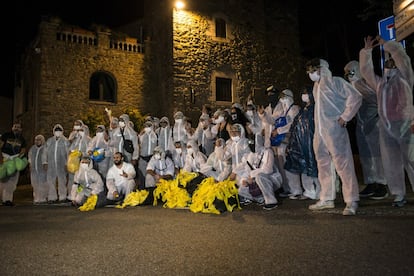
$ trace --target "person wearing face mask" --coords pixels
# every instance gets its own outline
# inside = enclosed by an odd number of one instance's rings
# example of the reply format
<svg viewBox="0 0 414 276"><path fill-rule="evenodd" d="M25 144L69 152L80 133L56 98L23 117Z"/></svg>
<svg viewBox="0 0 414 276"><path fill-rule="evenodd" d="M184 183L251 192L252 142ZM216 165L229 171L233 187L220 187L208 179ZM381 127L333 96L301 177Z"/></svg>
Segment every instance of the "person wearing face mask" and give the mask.
<svg viewBox="0 0 414 276"><path fill-rule="evenodd" d="M186 155L186 146L180 141L175 141L174 144L174 149L172 152L172 159L174 164L175 170L175 176L179 174L179 173L183 168L185 163Z"/></svg>
<svg viewBox="0 0 414 276"><path fill-rule="evenodd" d="M187 125L185 119L184 115L181 111L177 111L174 115L174 123L172 131L173 131L172 137L173 141L182 141L183 143L187 143L188 140L186 126Z"/></svg>
<svg viewBox="0 0 414 276"><path fill-rule="evenodd" d="M166 156L165 152L159 145L154 149L154 153L149 162L146 168L145 187L148 188L152 187L156 187L156 186L160 179L171 180L173 179L175 171L174 167L174 163L170 157Z"/></svg>
<svg viewBox="0 0 414 276"><path fill-rule="evenodd" d="M160 125L158 133L158 145L165 151L167 155L171 156L173 152L174 148L174 146L172 136L172 131L168 117L163 116L160 120Z"/></svg>
<svg viewBox="0 0 414 276"><path fill-rule="evenodd" d="M376 93L361 76L359 61L352 60L345 65L344 69L345 77L361 94L363 98L361 106L356 115L356 138L363 177L363 182L366 186L359 194L360 198L381 199L388 197L388 193L380 151L379 128L379 121L377 99Z"/></svg>
<svg viewBox="0 0 414 276"><path fill-rule="evenodd" d="M244 112L243 108L240 103L233 103L231 109L230 108L231 115L231 124L240 124L245 128L248 121Z"/></svg>
<svg viewBox="0 0 414 276"><path fill-rule="evenodd" d="M214 114L213 118L214 126L212 126L210 130L208 128L206 132L207 137L214 139L221 138L225 140L226 141L230 139L230 135L229 132L231 124L231 119L230 114L226 111L219 109Z"/></svg>
<svg viewBox="0 0 414 276"><path fill-rule="evenodd" d="M46 148L45 145L45 140L44 136L39 134L35 136L34 143L30 148L28 152L28 159L30 171L30 177L31 185L33 188L33 204L37 205L38 204L42 204L47 203L48 188L47 183L46 171L43 165L43 154Z"/></svg>
<svg viewBox="0 0 414 276"><path fill-rule="evenodd" d="M80 166L79 170L75 173L74 180L74 184L72 187L71 191L72 205L76 207L82 206L91 195L96 195L102 197L104 196L104 183L100 175L93 167L92 161L89 155L86 155L81 158Z"/></svg>
<svg viewBox="0 0 414 276"><path fill-rule="evenodd" d="M256 107L251 101L248 101L246 109L246 116L248 120L246 124L246 136L249 140L250 149L255 152L257 152L260 148L264 147L264 138L262 134L263 127L262 122L257 112Z"/></svg>
<svg viewBox="0 0 414 276"><path fill-rule="evenodd" d="M67 194L68 193L67 186L67 175L66 166L68 157L69 149L69 141L63 134L64 129L61 124L56 124L53 128L53 136L47 139L45 146L45 149L43 153L43 165L46 171L47 169L47 174L48 196L47 194L48 203L55 203L58 199L62 202L66 202ZM56 180L58 185L56 190Z"/></svg>
<svg viewBox="0 0 414 276"><path fill-rule="evenodd" d="M140 150L139 149L138 135L130 123L130 118L128 114L121 114L118 120L118 128L114 130L110 141L110 146L114 148L116 152L121 152L123 155L125 161L130 163L134 166L138 166L138 162ZM126 140L131 141L133 148L131 152L127 151L124 146Z"/></svg>
<svg viewBox="0 0 414 276"><path fill-rule="evenodd" d="M200 146L200 148L201 152L208 156L213 152L214 148L214 139L209 135L209 131L211 133L210 129L212 126L210 122L210 118L208 114L204 113L200 116L199 121L199 123L194 133L194 137Z"/></svg>
<svg viewBox="0 0 414 276"><path fill-rule="evenodd" d="M74 129L71 134L72 139L68 139L70 143L69 148L69 155L75 151L79 151L81 155L86 155L88 152L88 146L91 140L89 136L89 127L80 120L76 120L74 125ZM72 186L74 182L74 176L75 172L68 170L68 178L67 189L68 193L67 198L68 201L72 201L71 194Z"/></svg>
<svg viewBox="0 0 414 276"><path fill-rule="evenodd" d="M112 164L111 160L113 155L112 151L109 145L110 140L108 132L104 125L97 125L95 136L91 140L88 145L88 153L91 157L93 161L93 165L94 169L98 171L101 176L102 180L105 182L106 175L109 168ZM98 156L94 156L98 154Z"/></svg>
<svg viewBox="0 0 414 276"><path fill-rule="evenodd" d="M135 188L136 184L134 179L136 175L136 171L134 167L131 163L124 161L124 155L120 152L118 152L113 155L113 159L114 164L108 171L106 178L107 195L106 196L108 203L118 202L119 203L123 201Z"/></svg>
<svg viewBox="0 0 414 276"><path fill-rule="evenodd" d="M271 145L275 155L275 162L280 173L282 177L282 187L283 191L278 194L282 197L287 197L291 195L293 191L290 191L289 182L285 172L284 165L286 161L286 148L289 138L289 131L294 119L299 111L299 106L294 103L294 99L292 91L288 89L284 89L280 94L280 98L276 108L272 115L274 121L278 118L283 117L286 119L286 124L282 126L278 126L274 123L273 128L270 135L272 139L282 137L277 145L271 143Z"/></svg>
<svg viewBox="0 0 414 276"><path fill-rule="evenodd" d="M144 127L140 134L139 135L140 153L140 157L138 163L139 175L145 176L147 173L147 166L153 154L155 147L156 149L158 137L157 136L153 129L153 123L150 121L148 121L144 123ZM142 177L141 180L142 182Z"/></svg>
<svg viewBox="0 0 414 276"><path fill-rule="evenodd" d="M261 106L258 107L257 111L262 122L264 138L264 147L270 147L271 143L270 139L272 131L273 131L276 118L280 117L283 111L282 106L280 102L280 93L278 89L273 86L271 86L266 89L267 96L268 94L269 103L267 107Z"/></svg>
<svg viewBox="0 0 414 276"><path fill-rule="evenodd" d="M385 177L390 193L394 196L394 200L392 204L395 207L403 207L406 203L406 197L405 169L413 190L414 190L414 115L413 96L414 74L410 58L399 41L384 41L384 39L378 36L375 39L369 36L364 38L365 43L364 48L360 50L359 57L361 75L366 81L369 86L376 91L378 103L379 125L380 144L382 161ZM379 76L375 74L372 58L372 49L378 45L382 45L384 52L388 57L385 62L383 75Z"/></svg>
<svg viewBox="0 0 414 276"><path fill-rule="evenodd" d="M286 160L284 167L288 179L289 189L291 194L288 198L301 200L312 199L319 199L320 185L318 178L318 174L317 165L314 152L313 144L313 140L315 128L314 123L314 100L311 87L307 88L304 88L301 95L301 99L303 103L302 107L293 122L290 128L290 135L288 144L286 148Z"/></svg>
<svg viewBox="0 0 414 276"><path fill-rule="evenodd" d="M362 96L353 86L342 78L332 76L328 62L322 59L316 58L306 62L306 68L310 79L314 81L313 90L313 95L315 100L314 113L315 128L314 141L314 148L318 169L318 178L321 185L320 198L318 202L309 206L312 211L335 208L336 191L333 179L336 179L335 169L338 174L342 182L342 193L346 206L343 211L343 215L355 215L358 207L359 195L359 188L354 165L353 154L351 149L350 140L346 125L357 113L362 102Z"/></svg>
<svg viewBox="0 0 414 276"><path fill-rule="evenodd" d="M225 147L225 143L224 139L220 138L215 141L215 148L213 152L208 156L206 163L202 164L200 168L200 172L204 174L205 176L209 177L213 177L216 182L221 182L228 178L231 172L231 159L224 159Z"/></svg>
<svg viewBox="0 0 414 276"><path fill-rule="evenodd" d="M9 160L24 156L26 152L26 141L22 134L22 123L17 121L13 123L11 131L4 133L1 137L1 150L2 156L0 156L0 165ZM14 174L0 180L0 191L2 191L2 202L4 206L14 206L13 199L13 194L16 189L20 174L20 171L16 171Z"/></svg>
<svg viewBox="0 0 414 276"><path fill-rule="evenodd" d="M207 157L200 151L196 141L189 140L186 146L187 146L186 157L183 169L183 171L188 172L193 172L198 173L198 176L187 183L186 189L191 196L201 182L205 177L205 175L201 173L201 169L202 165L206 163Z"/></svg>

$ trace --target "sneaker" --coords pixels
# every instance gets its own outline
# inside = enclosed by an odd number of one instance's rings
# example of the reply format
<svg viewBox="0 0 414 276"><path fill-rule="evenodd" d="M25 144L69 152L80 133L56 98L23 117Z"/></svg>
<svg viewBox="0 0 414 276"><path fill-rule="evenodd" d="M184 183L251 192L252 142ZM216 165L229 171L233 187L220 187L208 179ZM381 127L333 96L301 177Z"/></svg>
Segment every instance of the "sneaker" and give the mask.
<svg viewBox="0 0 414 276"><path fill-rule="evenodd" d="M299 194L295 195L293 194L289 196L289 199L294 200L299 200L300 199L302 195Z"/></svg>
<svg viewBox="0 0 414 276"><path fill-rule="evenodd" d="M365 188L359 193L359 196L362 198L366 198L371 196L374 195L376 186L377 185L373 183L371 184L367 184Z"/></svg>
<svg viewBox="0 0 414 276"><path fill-rule="evenodd" d="M252 200L246 198L242 198L241 200L240 198L240 204L244 206L250 205L252 202Z"/></svg>
<svg viewBox="0 0 414 276"><path fill-rule="evenodd" d="M279 192L279 197L284 198L286 198L290 196L291 194L288 192L281 192L280 194Z"/></svg>
<svg viewBox="0 0 414 276"><path fill-rule="evenodd" d="M392 204L393 207L398 207L398 208L402 207L407 203L406 199L402 196L396 196Z"/></svg>
<svg viewBox="0 0 414 276"><path fill-rule="evenodd" d="M278 207L277 203L273 204L266 204L263 206L263 210L272 210Z"/></svg>
<svg viewBox="0 0 414 276"><path fill-rule="evenodd" d="M342 214L345 216L349 216L357 214L356 213L356 211L358 207L358 203L356 202L350 202L352 203L347 203L345 209L344 209Z"/></svg>
<svg viewBox="0 0 414 276"><path fill-rule="evenodd" d="M387 186L382 184L378 184L374 191L373 195L369 196L370 199L379 200L383 199L387 197L388 197L388 193Z"/></svg>
<svg viewBox="0 0 414 276"><path fill-rule="evenodd" d="M314 204L310 205L308 208L311 210L318 210L331 209L335 208L334 201L330 200L324 201L320 200Z"/></svg>

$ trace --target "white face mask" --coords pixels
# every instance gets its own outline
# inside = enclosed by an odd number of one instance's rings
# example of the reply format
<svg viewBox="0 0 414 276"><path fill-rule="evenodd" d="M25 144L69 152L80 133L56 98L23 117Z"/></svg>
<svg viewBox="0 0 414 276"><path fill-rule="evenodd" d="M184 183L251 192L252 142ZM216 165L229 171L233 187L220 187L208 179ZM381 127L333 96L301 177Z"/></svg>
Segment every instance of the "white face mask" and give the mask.
<svg viewBox="0 0 414 276"><path fill-rule="evenodd" d="M89 164L87 163L81 163L80 166L83 170L88 170L89 168Z"/></svg>
<svg viewBox="0 0 414 276"><path fill-rule="evenodd" d="M353 76L349 76L348 79L351 83L357 81L358 79L358 77L354 75Z"/></svg>
<svg viewBox="0 0 414 276"><path fill-rule="evenodd" d="M61 137L63 133L62 131L55 131L54 133L55 137Z"/></svg>
<svg viewBox="0 0 414 276"><path fill-rule="evenodd" d="M187 148L187 153L191 155L195 152L194 151L192 148Z"/></svg>
<svg viewBox="0 0 414 276"><path fill-rule="evenodd" d="M151 128L150 127L146 127L144 128L145 132L149 133L151 130Z"/></svg>
<svg viewBox="0 0 414 276"><path fill-rule="evenodd" d="M308 103L309 101L309 94L302 94L301 98L303 102Z"/></svg>
<svg viewBox="0 0 414 276"><path fill-rule="evenodd" d="M246 113L246 115L252 117L253 115L253 111L251 110L247 110Z"/></svg>
<svg viewBox="0 0 414 276"><path fill-rule="evenodd" d="M119 123L119 127L123 128L124 126L125 128L125 122L121 121Z"/></svg>
<svg viewBox="0 0 414 276"><path fill-rule="evenodd" d="M177 154L181 154L182 153L182 149L180 148L176 148L175 150Z"/></svg>
<svg viewBox="0 0 414 276"><path fill-rule="evenodd" d="M157 154L154 154L154 158L157 160L160 160L161 159L161 155L159 153L155 153Z"/></svg>
<svg viewBox="0 0 414 276"><path fill-rule="evenodd" d="M232 141L237 142L240 140L240 136L233 136L231 137Z"/></svg>
<svg viewBox="0 0 414 276"><path fill-rule="evenodd" d="M312 81L317 82L320 80L320 76L318 72L319 71L315 71L311 73L309 73L309 77Z"/></svg>
<svg viewBox="0 0 414 276"><path fill-rule="evenodd" d="M81 126L77 125L75 125L74 128L74 130L80 130L81 128Z"/></svg>
<svg viewBox="0 0 414 276"><path fill-rule="evenodd" d="M217 120L216 119L216 124L219 124L224 121L224 117L223 116L219 116Z"/></svg>
<svg viewBox="0 0 414 276"><path fill-rule="evenodd" d="M182 123L182 119L175 119L175 123L179 123L177 124Z"/></svg>
<svg viewBox="0 0 414 276"><path fill-rule="evenodd" d="M99 138L103 137L103 132L97 132L96 135L97 138Z"/></svg>
<svg viewBox="0 0 414 276"><path fill-rule="evenodd" d="M79 135L82 137L84 137L85 134L84 131L79 131Z"/></svg>

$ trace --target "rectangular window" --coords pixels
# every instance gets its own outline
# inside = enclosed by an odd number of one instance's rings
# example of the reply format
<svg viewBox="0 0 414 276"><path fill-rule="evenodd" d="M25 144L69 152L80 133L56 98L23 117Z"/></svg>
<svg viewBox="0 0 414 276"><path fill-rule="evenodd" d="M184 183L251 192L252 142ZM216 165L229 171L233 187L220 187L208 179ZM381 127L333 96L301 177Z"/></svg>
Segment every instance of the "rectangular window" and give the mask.
<svg viewBox="0 0 414 276"><path fill-rule="evenodd" d="M227 78L222 78L216 77L216 101L224 101L231 102L232 100L232 80Z"/></svg>
<svg viewBox="0 0 414 276"><path fill-rule="evenodd" d="M220 18L216 18L215 21L216 37L226 38L226 22L225 20Z"/></svg>

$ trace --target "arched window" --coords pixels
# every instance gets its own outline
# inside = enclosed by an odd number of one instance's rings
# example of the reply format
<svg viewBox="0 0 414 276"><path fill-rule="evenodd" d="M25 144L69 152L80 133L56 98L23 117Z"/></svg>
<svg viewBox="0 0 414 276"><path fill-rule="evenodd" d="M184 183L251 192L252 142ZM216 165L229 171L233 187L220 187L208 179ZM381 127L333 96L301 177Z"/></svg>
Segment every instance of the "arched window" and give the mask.
<svg viewBox="0 0 414 276"><path fill-rule="evenodd" d="M90 79L89 100L96 101L100 101L116 103L117 88L117 84L113 76L106 72L99 71L101 72L96 72L92 75Z"/></svg>

